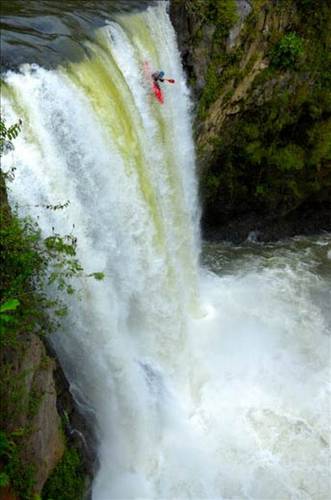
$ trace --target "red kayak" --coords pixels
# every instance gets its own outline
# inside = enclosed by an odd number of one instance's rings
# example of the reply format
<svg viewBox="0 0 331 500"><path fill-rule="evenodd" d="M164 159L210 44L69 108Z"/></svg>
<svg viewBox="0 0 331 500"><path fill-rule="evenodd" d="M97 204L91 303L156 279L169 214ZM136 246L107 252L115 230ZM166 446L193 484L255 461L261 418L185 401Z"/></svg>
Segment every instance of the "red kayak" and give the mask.
<svg viewBox="0 0 331 500"><path fill-rule="evenodd" d="M160 104L164 104L164 94L161 89L153 79L152 77L152 73L153 73L150 68L149 64L146 60L144 63L144 70L145 76L148 80L151 86L151 89L155 97ZM165 78L164 80L170 83L174 84L176 80L172 79Z"/></svg>
<svg viewBox="0 0 331 500"><path fill-rule="evenodd" d="M146 60L144 63L144 71L146 79L148 80L151 87L151 89L155 97L161 105L164 103L164 96L161 89L158 86L151 76L152 74L149 64Z"/></svg>
<svg viewBox="0 0 331 500"><path fill-rule="evenodd" d="M153 92L156 98L159 102L161 104L165 103L164 102L164 96L161 89L158 86L154 80L152 79L151 85L152 89Z"/></svg>

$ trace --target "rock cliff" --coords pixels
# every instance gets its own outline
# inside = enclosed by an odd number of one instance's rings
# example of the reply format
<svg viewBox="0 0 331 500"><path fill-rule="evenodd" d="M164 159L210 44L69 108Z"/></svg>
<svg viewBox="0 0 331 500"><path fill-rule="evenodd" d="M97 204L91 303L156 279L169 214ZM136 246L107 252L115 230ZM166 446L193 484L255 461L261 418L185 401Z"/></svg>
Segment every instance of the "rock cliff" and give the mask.
<svg viewBox="0 0 331 500"><path fill-rule="evenodd" d="M331 106L330 37L331 5L323 0L265 0L183 1L172 0L171 14L196 106L195 129L201 180L201 194L204 207L203 228L205 236L243 241L252 230L256 230L261 239L276 239L283 236L331 229L330 191L331 187Z"/></svg>

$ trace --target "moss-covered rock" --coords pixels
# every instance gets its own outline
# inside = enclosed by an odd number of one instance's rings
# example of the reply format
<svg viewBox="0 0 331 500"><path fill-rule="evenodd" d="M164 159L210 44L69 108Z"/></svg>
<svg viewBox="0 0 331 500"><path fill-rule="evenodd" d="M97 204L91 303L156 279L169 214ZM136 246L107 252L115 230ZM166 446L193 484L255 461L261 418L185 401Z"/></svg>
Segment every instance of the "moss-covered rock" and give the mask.
<svg viewBox="0 0 331 500"><path fill-rule="evenodd" d="M43 490L41 499L45 500L82 500L85 487L85 474L80 455L75 448L67 448L62 459L58 464L49 478Z"/></svg>
<svg viewBox="0 0 331 500"><path fill-rule="evenodd" d="M64 442L60 419L56 407L56 394L53 376L54 363L46 354L45 349L40 339L34 333L21 336L18 347L3 350L2 357L0 392L1 404L1 427L16 452L5 460L4 470L8 475L12 488L23 498L32 498L33 494L40 492L49 475L63 455L64 449Z"/></svg>
<svg viewBox="0 0 331 500"><path fill-rule="evenodd" d="M203 227L222 228L222 234L228 234L226 226L246 220L248 225L246 234L256 226L277 224L280 234L294 234L302 229L296 218L311 217L307 225L313 232L331 229L329 198L331 194L331 132L330 128L331 110L331 41L330 37L331 5L323 0L252 0L244 16L239 12L243 2L237 0L239 18L231 17L229 23L220 25L216 15L208 17L196 8L193 13L187 7L186 14L192 37L185 37L185 50L194 54L185 60L191 60L190 79L194 86L195 60L194 55L199 50L200 40L192 35L195 26L200 26L200 31L212 33L209 39L203 38L203 47L208 56L205 63L204 82L200 89L194 88L197 99L196 130L202 198L204 206ZM286 231L282 232L280 220L292 220ZM219 4L230 6L229 2L215 2ZM198 62L197 68L200 73L202 66Z"/></svg>

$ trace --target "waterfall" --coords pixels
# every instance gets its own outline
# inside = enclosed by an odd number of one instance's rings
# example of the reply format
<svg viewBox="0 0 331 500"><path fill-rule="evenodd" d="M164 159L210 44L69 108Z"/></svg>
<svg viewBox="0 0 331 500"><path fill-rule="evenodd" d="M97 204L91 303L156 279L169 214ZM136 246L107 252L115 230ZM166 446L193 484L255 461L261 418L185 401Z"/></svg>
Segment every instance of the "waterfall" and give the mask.
<svg viewBox="0 0 331 500"><path fill-rule="evenodd" d="M255 263L241 276L218 277L198 265L200 247L198 223L199 215L189 97L173 30L166 9L166 2L160 2L140 13L116 15L85 41L86 58L49 71L32 63L6 75L2 102L9 123L22 117L24 129L15 142L15 150L4 158L4 165L14 163L17 169L10 193L11 204L19 203L20 211L36 217L45 236L53 229L60 234L74 233L78 242L78 257L86 273L104 272L104 281L82 278L75 284L78 292L67 300L69 312L53 341L77 399L94 413L98 440L99 467L93 485L93 500L143 499L298 498L328 498L327 387L328 348L325 322L317 306L312 305L305 285L315 281L309 265L300 267L297 260L282 274L285 265L272 262L262 271ZM177 84L164 86L165 103L162 107L151 94L143 68L145 60L154 69L163 69ZM54 212L40 206L71 201L66 210Z"/></svg>
<svg viewBox="0 0 331 500"><path fill-rule="evenodd" d="M87 280L80 284L80 299L72 299L65 332L58 333L54 343L62 355L75 391L97 412L100 446L100 468L94 487L96 498L117 498L120 492L125 499L141 489L141 495L154 496L147 482L160 461L155 452L162 434L162 407L167 407L178 368L185 363L188 314L199 314L197 296L198 210L194 170L195 160L190 121L190 103L173 30L164 3L138 14L120 16L97 31L94 40L86 42L89 55L82 61L51 71L32 65L22 67L20 73L7 73L5 95L9 118L14 119L15 113L24 120L24 130L16 142L15 159L17 170L13 199L37 218L46 235L52 227L61 234L75 233L78 243L78 256L86 272L102 271L106 275L102 284ZM164 86L165 104L161 107L151 94L144 70L145 60L153 69L164 68L177 84L168 88ZM61 213L48 211L37 207L69 200L71 205ZM144 462L143 474L136 468L139 461ZM182 372L180 384L187 384L186 376ZM169 379L167 387L163 381L164 371Z"/></svg>

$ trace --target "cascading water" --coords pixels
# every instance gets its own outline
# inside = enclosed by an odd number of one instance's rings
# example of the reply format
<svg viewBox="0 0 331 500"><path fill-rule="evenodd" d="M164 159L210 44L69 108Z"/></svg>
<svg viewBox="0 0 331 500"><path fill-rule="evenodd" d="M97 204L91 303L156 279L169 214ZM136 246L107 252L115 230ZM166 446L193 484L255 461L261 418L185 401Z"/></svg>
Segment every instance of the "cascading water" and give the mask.
<svg viewBox="0 0 331 500"><path fill-rule="evenodd" d="M194 171L194 148L191 135L190 104L172 27L163 1L141 13L117 15L85 43L87 58L50 71L34 65L23 65L19 73L7 72L2 104L9 122L21 117L25 128L15 142L15 151L4 158L8 165L14 160L17 172L10 196L13 204L17 201L22 210L39 218L41 229L48 235L52 228L65 235L73 230L78 242L78 256L87 273L102 271L106 277L101 283L85 278L78 283L79 295L70 299L69 312L62 330L53 339L68 375L73 393L94 413L98 439L99 469L94 480L92 496L96 500L127 499L214 499L218 498L291 499L327 499L329 491L328 468L328 404L327 393L329 354L328 324L323 309L311 300L311 290L319 280L314 273L314 260L303 262L302 251L274 254L257 261L251 258L249 269L234 269L221 278L198 266L199 245L197 192ZM142 70L146 59L154 69L164 69L177 83L165 90L165 106L160 106L151 95ZM37 207L70 200L70 206L59 214ZM326 238L319 245L324 249L330 240Z"/></svg>

